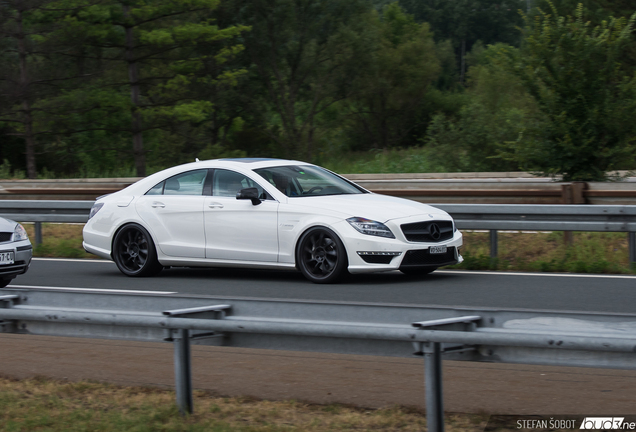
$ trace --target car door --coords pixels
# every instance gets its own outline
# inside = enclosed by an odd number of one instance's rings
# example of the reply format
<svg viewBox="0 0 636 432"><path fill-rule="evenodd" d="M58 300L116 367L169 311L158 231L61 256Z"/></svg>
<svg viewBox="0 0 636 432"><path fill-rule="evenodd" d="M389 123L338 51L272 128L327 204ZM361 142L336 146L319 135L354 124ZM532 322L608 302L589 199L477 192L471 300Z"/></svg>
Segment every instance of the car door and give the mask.
<svg viewBox="0 0 636 432"><path fill-rule="evenodd" d="M157 243L157 247L166 255L176 257L205 258L205 235L203 210L205 201L204 190L210 191L208 169L201 169L178 174L159 183L138 200L136 206L138 213L150 229Z"/></svg>
<svg viewBox="0 0 636 432"><path fill-rule="evenodd" d="M204 215L206 242L206 258L217 260L237 260L244 261L277 262L278 258L278 245L277 222L278 202L269 196L257 182L245 175L234 171L222 169L215 169L213 179L212 196L205 198ZM263 198L260 204L255 205L249 200L236 200L236 193L242 188L256 187Z"/></svg>

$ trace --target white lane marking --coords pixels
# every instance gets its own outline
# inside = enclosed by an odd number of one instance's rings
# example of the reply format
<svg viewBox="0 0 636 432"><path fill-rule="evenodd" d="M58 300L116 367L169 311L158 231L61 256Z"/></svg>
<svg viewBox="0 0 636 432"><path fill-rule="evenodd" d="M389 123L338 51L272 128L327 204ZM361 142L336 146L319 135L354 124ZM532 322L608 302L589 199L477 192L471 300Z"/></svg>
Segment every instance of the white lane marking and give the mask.
<svg viewBox="0 0 636 432"><path fill-rule="evenodd" d="M24 288L31 289L54 290L59 290L82 291L93 291L111 293L120 293L143 294L176 294L177 292L152 291L134 290L103 289L93 288L84 288L62 287L35 286L26 285L10 285L6 288Z"/></svg>
<svg viewBox="0 0 636 432"><path fill-rule="evenodd" d="M95 259L81 259L59 258L48 258L34 257L33 260L36 261L51 261L72 262L95 263L110 263L114 264L114 262L109 260Z"/></svg>
<svg viewBox="0 0 636 432"><path fill-rule="evenodd" d="M514 276L528 276L551 277L568 277L572 278L576 277L581 278L599 278L622 279L636 279L636 276L626 275L610 275L588 274L576 274L554 273L534 273L512 272L477 271L447 270L439 270L434 272L435 274L440 273L458 274L485 275Z"/></svg>

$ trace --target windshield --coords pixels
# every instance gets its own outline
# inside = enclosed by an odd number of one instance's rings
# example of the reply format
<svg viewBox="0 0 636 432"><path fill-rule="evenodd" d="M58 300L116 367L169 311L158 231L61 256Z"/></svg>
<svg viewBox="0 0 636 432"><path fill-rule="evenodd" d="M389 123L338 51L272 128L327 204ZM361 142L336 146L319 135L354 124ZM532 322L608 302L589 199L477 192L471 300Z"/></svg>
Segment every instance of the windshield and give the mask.
<svg viewBox="0 0 636 432"><path fill-rule="evenodd" d="M366 193L363 189L352 183L320 167L307 165L301 166L285 166L257 169L254 171L264 178L288 197L296 197L319 196L349 194L357 194Z"/></svg>

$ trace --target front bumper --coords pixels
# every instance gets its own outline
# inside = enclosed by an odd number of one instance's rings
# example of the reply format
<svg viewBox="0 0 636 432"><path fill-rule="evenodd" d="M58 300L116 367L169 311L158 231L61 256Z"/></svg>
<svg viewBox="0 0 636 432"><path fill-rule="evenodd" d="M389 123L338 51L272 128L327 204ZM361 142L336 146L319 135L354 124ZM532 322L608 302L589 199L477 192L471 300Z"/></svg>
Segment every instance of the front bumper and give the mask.
<svg viewBox="0 0 636 432"><path fill-rule="evenodd" d="M460 231L455 231L452 237L447 240L438 242L409 242L404 236L399 227L406 220L400 220L393 224L386 223L397 238L391 239L362 234L349 227L347 222L338 225L338 232L345 245L349 264L348 271L353 274L390 271L402 268L430 268L461 263L463 259L458 251L463 244L463 237ZM447 246L446 253L438 254L430 254L430 246Z"/></svg>
<svg viewBox="0 0 636 432"><path fill-rule="evenodd" d="M9 251L14 251L14 264L4 265L0 265L0 278L5 279L11 279L19 275L27 272L31 263L33 252L32 244L27 240L0 244L0 252Z"/></svg>

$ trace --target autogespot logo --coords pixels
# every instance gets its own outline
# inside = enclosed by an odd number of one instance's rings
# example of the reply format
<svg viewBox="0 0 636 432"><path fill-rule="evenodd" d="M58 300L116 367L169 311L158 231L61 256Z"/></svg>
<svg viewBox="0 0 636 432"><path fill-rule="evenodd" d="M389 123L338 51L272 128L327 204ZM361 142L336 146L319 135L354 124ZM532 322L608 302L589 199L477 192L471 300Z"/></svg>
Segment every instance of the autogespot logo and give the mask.
<svg viewBox="0 0 636 432"><path fill-rule="evenodd" d="M581 430L636 430L636 422L624 422L625 417L586 417L583 421L580 427Z"/></svg>

